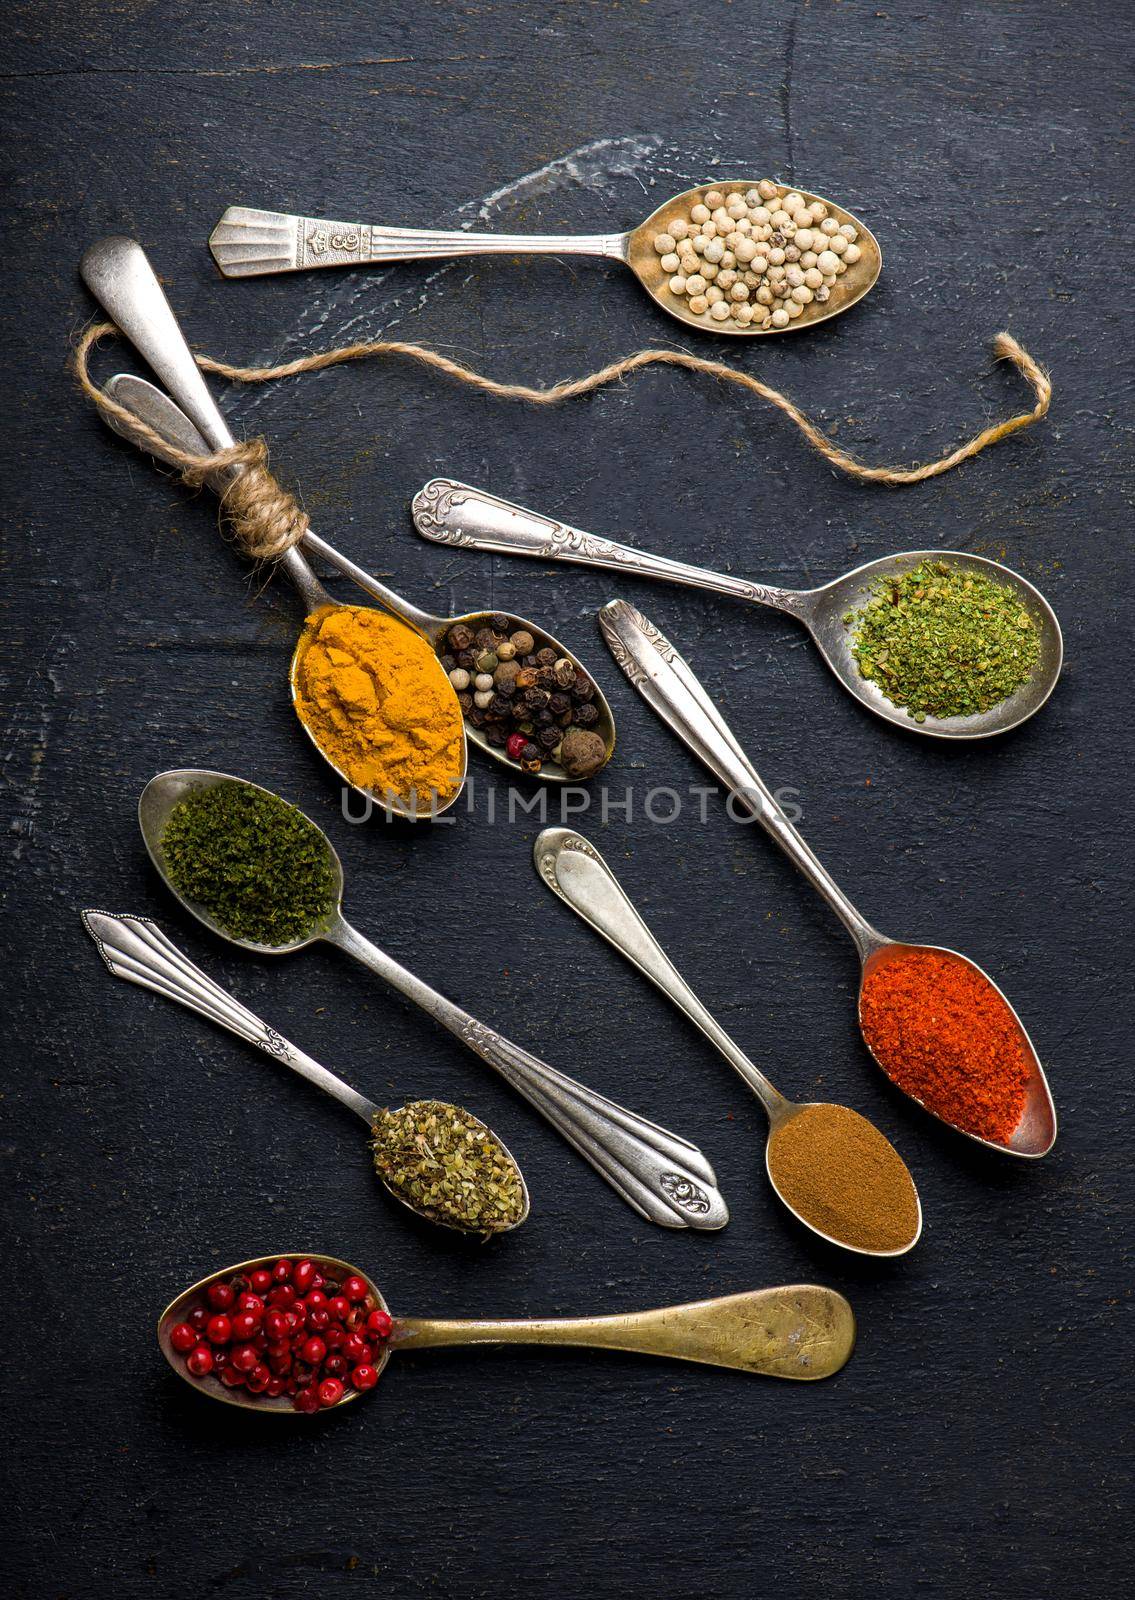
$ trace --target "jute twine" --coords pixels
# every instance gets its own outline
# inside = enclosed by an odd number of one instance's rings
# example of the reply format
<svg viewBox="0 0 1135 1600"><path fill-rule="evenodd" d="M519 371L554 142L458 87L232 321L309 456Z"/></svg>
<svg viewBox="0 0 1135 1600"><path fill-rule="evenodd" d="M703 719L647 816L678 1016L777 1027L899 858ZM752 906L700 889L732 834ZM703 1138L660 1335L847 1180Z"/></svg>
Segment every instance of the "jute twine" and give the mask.
<svg viewBox="0 0 1135 1600"><path fill-rule="evenodd" d="M545 388L501 382L431 349L413 343L381 340L358 342L272 366L240 367L202 354L195 357L201 369L240 383L260 383L322 370L346 362L377 356L404 356L490 395L549 406L584 395L654 364L684 368L742 388L775 406L797 426L812 447L833 467L860 481L899 486L922 482L945 473L995 443L1045 417L1053 391L1049 375L1008 332L1000 332L992 343L995 359L1011 361L1036 396L1033 408L984 429L940 458L914 467L870 466L840 448L786 396L742 370L676 350L646 348L580 378L562 381ZM105 393L89 377L89 355L99 338L120 332L112 322L91 325L78 340L74 361L78 382L100 411L123 424L134 439L176 462L185 483L198 488L215 472L236 468L222 494L222 515L247 554L262 561L277 558L302 539L309 525L306 513L270 472L267 443L259 437L207 455L193 455L173 447Z"/></svg>

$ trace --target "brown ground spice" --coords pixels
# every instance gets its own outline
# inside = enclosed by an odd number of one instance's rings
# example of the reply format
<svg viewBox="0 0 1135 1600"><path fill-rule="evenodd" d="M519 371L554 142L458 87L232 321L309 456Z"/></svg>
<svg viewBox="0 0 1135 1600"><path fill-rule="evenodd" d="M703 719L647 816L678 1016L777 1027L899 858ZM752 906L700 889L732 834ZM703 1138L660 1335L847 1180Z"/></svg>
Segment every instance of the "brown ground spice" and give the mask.
<svg viewBox="0 0 1135 1600"><path fill-rule="evenodd" d="M849 1247L877 1251L898 1251L912 1242L920 1222L916 1186L900 1156L881 1132L859 1114L846 1107L823 1103L806 1105L774 1130L768 1150L769 1171L779 1192L798 1214L825 1234Z"/></svg>

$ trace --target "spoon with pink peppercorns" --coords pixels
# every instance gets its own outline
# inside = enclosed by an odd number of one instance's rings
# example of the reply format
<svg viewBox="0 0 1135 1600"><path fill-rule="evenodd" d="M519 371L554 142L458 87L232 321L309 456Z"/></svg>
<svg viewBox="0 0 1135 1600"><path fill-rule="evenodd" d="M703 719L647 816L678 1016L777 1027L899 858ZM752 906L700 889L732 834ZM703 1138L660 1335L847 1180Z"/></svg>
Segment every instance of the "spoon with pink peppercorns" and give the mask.
<svg viewBox="0 0 1135 1600"><path fill-rule="evenodd" d="M373 1390L392 1352L479 1343L587 1346L658 1355L795 1380L814 1380L831 1375L845 1364L855 1344L855 1319L846 1298L833 1290L809 1283L776 1287L650 1311L594 1317L476 1321L393 1317L376 1283L348 1263L325 1255L288 1253L254 1258L212 1273L177 1296L161 1314L157 1329L159 1347L176 1374L210 1398L247 1409L296 1415L336 1409Z"/></svg>

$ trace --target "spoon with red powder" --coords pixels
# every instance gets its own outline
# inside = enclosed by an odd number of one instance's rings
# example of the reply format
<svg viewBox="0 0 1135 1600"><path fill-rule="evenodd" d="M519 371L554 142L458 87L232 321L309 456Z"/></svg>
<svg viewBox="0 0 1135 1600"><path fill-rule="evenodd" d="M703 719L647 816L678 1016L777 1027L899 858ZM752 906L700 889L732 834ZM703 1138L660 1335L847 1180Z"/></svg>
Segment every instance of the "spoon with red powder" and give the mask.
<svg viewBox="0 0 1135 1600"><path fill-rule="evenodd" d="M870 1051L892 1082L940 1120L989 1148L1027 1158L1045 1156L1056 1139L1056 1114L1045 1074L1026 1030L997 985L968 957L948 949L893 940L876 930L856 909L789 820L759 776L716 706L672 644L633 607L616 599L599 612L600 629L619 666L652 708L731 792L731 802L749 811L828 903L852 937L863 965L858 1007L861 1030Z"/></svg>

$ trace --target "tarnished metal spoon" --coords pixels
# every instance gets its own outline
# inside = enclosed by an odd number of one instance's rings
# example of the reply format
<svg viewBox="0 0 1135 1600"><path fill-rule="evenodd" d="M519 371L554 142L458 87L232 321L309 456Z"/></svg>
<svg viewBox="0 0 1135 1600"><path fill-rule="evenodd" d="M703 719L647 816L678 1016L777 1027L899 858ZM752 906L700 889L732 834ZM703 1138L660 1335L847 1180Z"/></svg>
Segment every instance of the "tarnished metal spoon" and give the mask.
<svg viewBox="0 0 1135 1600"><path fill-rule="evenodd" d="M855 304L874 286L882 265L877 239L857 216L831 201L795 186L778 185L781 198L794 191L807 203L822 202L838 224L850 223L857 228L861 259L837 280L826 303L813 300L785 330L730 326L689 310L687 296L673 293L653 241L713 189L727 195L755 188L758 180L732 178L698 186L670 198L632 231L595 235L514 235L414 229L321 219L241 206L228 207L210 236L209 247L221 272L228 277L247 277L323 267L504 254L606 257L626 264L659 307L682 322L706 331L746 336L783 332L824 321Z"/></svg>
<svg viewBox="0 0 1135 1600"><path fill-rule="evenodd" d="M716 572L630 547L544 516L456 480L437 478L428 481L412 500L414 526L424 538L446 546L564 561L704 590L785 612L807 627L822 656L844 688L873 713L907 731L944 739L979 739L1007 731L1027 720L1045 704L1059 679L1063 657L1062 634L1056 615L1043 595L1021 575L998 562L961 552L937 550L905 552L873 560L814 590L790 590ZM886 697L876 682L862 677L852 650L853 632L843 621L873 598L877 580L903 574L925 561L984 571L991 580L1010 587L1037 631L1041 654L1032 675L1015 692L985 712L963 717L915 719Z"/></svg>
<svg viewBox="0 0 1135 1600"><path fill-rule="evenodd" d="M448 630L460 622L476 630L489 625L493 611L472 612L450 617L442 617L420 610L346 557L309 529L302 542L303 550L326 561L429 642L435 652L441 652ZM169 397L147 381L128 374L112 376L104 387L107 394L146 423L151 429L181 450L199 454L207 446L189 419ZM600 715L591 728L604 740L606 765L615 747L615 725L610 705L584 662L540 625L508 612L513 629L528 629L538 641L569 661L595 685L594 703ZM501 749L491 744L484 731L464 722L465 738L516 774L518 767ZM304 562L303 569L310 575L312 608L335 603ZM559 783L571 782L563 767L549 760L542 765L539 779ZM301 639L293 656L290 677L293 703L296 695L296 674L306 640ZM134 437L117 419L107 416L109 426L126 437ZM212 484L219 491L224 487L223 480ZM448 809L447 803L437 807L438 812Z"/></svg>
<svg viewBox="0 0 1135 1600"><path fill-rule="evenodd" d="M374 1131L375 1121L384 1108L366 1098L301 1050L244 1006L194 964L150 919L133 916L115 916L95 908L81 912L82 920L112 974L176 1002L224 1028L295 1071L356 1114ZM463 1228L418 1205L376 1171L376 1175L394 1199L418 1216L454 1231L484 1234L484 1227ZM528 1218L530 1207L528 1191L518 1164L499 1138L478 1119L473 1118L504 1152L522 1189L522 1210L513 1222L488 1230L494 1233L510 1231ZM445 1110L461 1110L438 1102Z"/></svg>
<svg viewBox="0 0 1135 1600"><path fill-rule="evenodd" d="M563 1074L469 1015L361 935L342 915L343 869L337 853L320 829L334 875L334 908L327 922L289 945L269 946L229 934L205 909L180 894L169 873L161 840L172 809L188 792L222 783L248 783L231 775L203 769L177 769L158 774L146 785L139 802L139 822L146 848L163 881L185 909L213 932L241 948L265 956L287 955L323 939L346 953L439 1022L524 1097L638 1214L663 1227L711 1230L723 1227L730 1215L709 1162L694 1145L609 1100ZM275 799L270 790L248 785Z"/></svg>
<svg viewBox="0 0 1135 1600"><path fill-rule="evenodd" d="M857 1328L848 1300L834 1290L811 1284L797 1284L752 1291L649 1311L577 1318L485 1320L393 1317L391 1333L373 1363L381 1375L392 1353L472 1344L518 1344L583 1347L662 1356L772 1377L807 1381L825 1378L840 1370L852 1353ZM175 1297L158 1318L157 1337L160 1350L172 1369L198 1392L214 1400L245 1409L301 1417L288 1396L271 1397L192 1376L170 1342L170 1331L203 1301L211 1284L272 1267L280 1258L312 1261L324 1277L336 1280L358 1275L381 1310L390 1309L375 1281L348 1262L316 1253L288 1251L244 1261L210 1274ZM363 1393L348 1386L332 1411L361 1398Z"/></svg>
<svg viewBox="0 0 1135 1600"><path fill-rule="evenodd" d="M769 1119L769 1134L765 1155L766 1172L777 1196L799 1221L826 1241L860 1254L875 1256L897 1256L907 1253L918 1241L922 1228L922 1210L913 1180L907 1172L917 1218L909 1236L893 1249L870 1249L822 1229L795 1207L781 1187L774 1158L774 1133L798 1113L818 1102L796 1103L787 1099L729 1036L685 982L643 920L605 859L590 840L571 829L551 826L540 833L533 846L533 860L539 876L557 896L657 986L692 1021L725 1058L757 1098ZM841 1107L844 1117L860 1115ZM896 1162L902 1160L891 1147ZM822 1159L814 1154L813 1165Z"/></svg>
<svg viewBox="0 0 1135 1600"><path fill-rule="evenodd" d="M999 994L1012 1016L1030 1065L1023 1114L1008 1144L980 1137L953 1123L946 1124L993 1151L1029 1158L1040 1158L1052 1148L1056 1135L1056 1114L1046 1077L1028 1034L1001 991L980 967L954 950L893 940L879 932L859 913L791 823L752 765L727 723L686 662L659 630L628 603L617 599L604 606L599 615L601 631L618 665L649 705L758 822L835 912L854 942L861 961L860 1005L864 980L884 964L911 950L932 950L964 962Z"/></svg>

